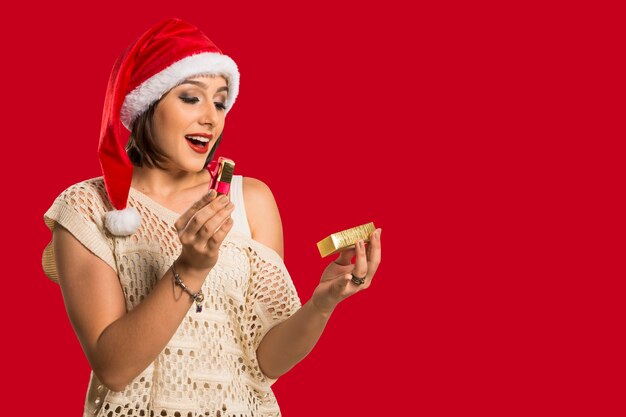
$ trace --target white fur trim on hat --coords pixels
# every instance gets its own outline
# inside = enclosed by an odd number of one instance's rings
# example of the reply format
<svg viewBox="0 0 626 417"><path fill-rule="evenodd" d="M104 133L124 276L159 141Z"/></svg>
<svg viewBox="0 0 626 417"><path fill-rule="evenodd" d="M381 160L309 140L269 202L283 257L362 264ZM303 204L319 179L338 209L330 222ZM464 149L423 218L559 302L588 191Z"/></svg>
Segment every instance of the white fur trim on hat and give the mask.
<svg viewBox="0 0 626 417"><path fill-rule="evenodd" d="M105 226L114 236L127 236L133 234L139 227L141 223L141 218L137 210L133 207L127 207L122 210L115 210L107 212L105 218Z"/></svg>
<svg viewBox="0 0 626 417"><path fill-rule="evenodd" d="M226 113L230 110L238 95L240 75L236 63L229 57L220 53L205 52L181 59L142 83L126 96L121 111L120 118L123 125L129 130L135 118L147 110L152 103L160 99L164 94L187 78L200 75L211 74L224 76L228 83L229 90L226 103Z"/></svg>

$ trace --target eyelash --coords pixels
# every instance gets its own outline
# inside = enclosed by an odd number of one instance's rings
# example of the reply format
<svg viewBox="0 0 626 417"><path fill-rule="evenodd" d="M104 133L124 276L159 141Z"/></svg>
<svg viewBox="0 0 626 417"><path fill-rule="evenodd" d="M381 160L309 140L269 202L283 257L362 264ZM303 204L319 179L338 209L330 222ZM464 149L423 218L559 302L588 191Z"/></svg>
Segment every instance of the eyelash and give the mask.
<svg viewBox="0 0 626 417"><path fill-rule="evenodd" d="M184 102L190 104L194 104L200 101L199 100L197 97L191 97L181 96L180 99Z"/></svg>
<svg viewBox="0 0 626 417"><path fill-rule="evenodd" d="M199 102L199 99L196 97L189 97L181 96L180 99L185 103L190 104L194 104ZM221 110L225 110L226 108L225 104L220 102L216 102L214 103L217 108Z"/></svg>

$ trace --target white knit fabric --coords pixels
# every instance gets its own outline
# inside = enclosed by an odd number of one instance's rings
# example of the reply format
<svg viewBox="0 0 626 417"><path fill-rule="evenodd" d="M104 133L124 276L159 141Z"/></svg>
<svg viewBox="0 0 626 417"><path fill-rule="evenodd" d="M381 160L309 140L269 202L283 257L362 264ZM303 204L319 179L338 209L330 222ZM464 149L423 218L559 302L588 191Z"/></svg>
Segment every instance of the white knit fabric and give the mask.
<svg viewBox="0 0 626 417"><path fill-rule="evenodd" d="M113 392L106 389L92 372L83 416L119 417L124 416L279 416L280 411L270 386L274 382L263 375L257 362L256 350L262 338L270 328L293 314L301 305L285 264L276 252L236 230L231 231L221 246L218 262L207 277L203 287L205 298L203 311L197 314L193 305L169 343L152 364L139 375L122 392ZM179 215L132 188L129 197L129 206L135 207L143 218L140 228L131 236L118 237L108 234L103 224L105 213L112 209L101 177L75 184L62 192L44 216L45 224L52 230L57 222L67 229L87 248L117 271L129 311L141 302L178 256L181 249L173 224ZM44 249L43 266L47 276L58 282L52 244Z"/></svg>
<svg viewBox="0 0 626 417"><path fill-rule="evenodd" d="M243 177L240 175L233 175L232 178L229 194L230 200L234 203L235 208L231 216L234 222L233 227L231 230L251 238L251 232L247 218L244 199L243 196Z"/></svg>

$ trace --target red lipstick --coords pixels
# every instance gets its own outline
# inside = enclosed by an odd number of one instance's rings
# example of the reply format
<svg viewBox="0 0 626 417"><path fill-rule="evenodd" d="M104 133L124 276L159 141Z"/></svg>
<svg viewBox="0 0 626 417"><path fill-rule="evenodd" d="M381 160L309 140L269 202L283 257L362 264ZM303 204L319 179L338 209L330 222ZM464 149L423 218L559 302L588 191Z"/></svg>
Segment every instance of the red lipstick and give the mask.
<svg viewBox="0 0 626 417"><path fill-rule="evenodd" d="M185 138L190 147L195 151L203 154L207 152L209 148L210 139L214 138L212 134L202 133L194 133L192 134L185 135Z"/></svg>

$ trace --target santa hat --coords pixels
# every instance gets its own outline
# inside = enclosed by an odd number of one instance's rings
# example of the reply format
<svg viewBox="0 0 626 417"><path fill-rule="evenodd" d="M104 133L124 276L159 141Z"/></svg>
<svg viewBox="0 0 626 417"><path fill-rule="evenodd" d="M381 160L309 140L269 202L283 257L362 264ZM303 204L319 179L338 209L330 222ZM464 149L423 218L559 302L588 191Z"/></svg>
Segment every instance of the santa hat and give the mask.
<svg viewBox="0 0 626 417"><path fill-rule="evenodd" d="M134 120L171 89L187 78L200 75L222 75L227 81L229 89L226 104L226 113L232 107L238 94L239 86L239 73L235 62L229 57L223 54L211 40L194 26L178 19L167 19L148 30L119 57L112 70L109 80L105 99L98 152L106 189L110 200L116 210L106 213L105 226L113 235L126 236L136 232L142 220L135 208L126 206L133 172L133 166L125 150L132 126Z"/></svg>

